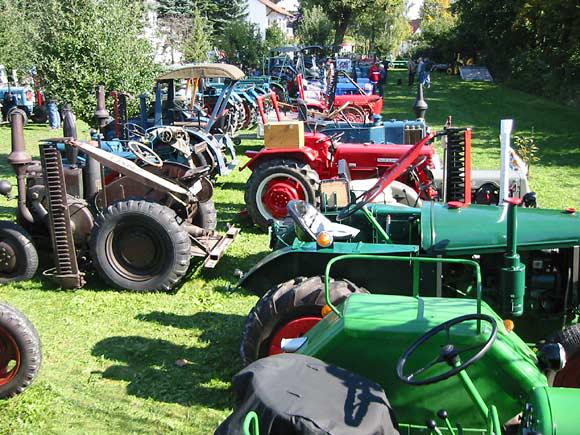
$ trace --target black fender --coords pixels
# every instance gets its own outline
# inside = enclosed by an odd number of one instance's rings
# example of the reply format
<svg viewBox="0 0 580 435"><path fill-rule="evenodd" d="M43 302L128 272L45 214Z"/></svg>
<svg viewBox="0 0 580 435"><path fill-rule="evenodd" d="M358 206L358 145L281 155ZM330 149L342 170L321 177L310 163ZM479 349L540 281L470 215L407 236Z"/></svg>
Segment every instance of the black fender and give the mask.
<svg viewBox="0 0 580 435"><path fill-rule="evenodd" d="M327 263L333 258L345 254L401 255L415 255L418 251L418 247L413 245L395 245L391 244L377 245L358 243L337 243L331 248L317 249L315 243L299 243L297 248L296 245L276 250L263 258L241 278L236 287L245 289L261 297L271 288L279 284L299 276L307 276L324 275ZM369 261L352 259L344 262L331 270L331 276L336 279L348 279L358 285L381 292L401 291L403 295L410 292L408 284L411 280L410 267L407 275L402 269L400 262L390 262L379 268L371 264L371 273L369 273Z"/></svg>

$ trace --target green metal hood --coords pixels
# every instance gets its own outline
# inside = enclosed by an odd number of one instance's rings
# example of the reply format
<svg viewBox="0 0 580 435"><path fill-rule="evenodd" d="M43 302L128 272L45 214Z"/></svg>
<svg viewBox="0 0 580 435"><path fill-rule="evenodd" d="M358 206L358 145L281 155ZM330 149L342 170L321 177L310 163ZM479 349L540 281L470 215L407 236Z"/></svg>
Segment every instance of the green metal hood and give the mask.
<svg viewBox="0 0 580 435"><path fill-rule="evenodd" d="M473 254L491 252L504 252L506 247L507 217L507 206L472 205L460 208L451 208L447 204L435 203L424 203L421 213L421 248L432 255L457 255L465 253ZM518 224L517 239L520 250L565 247L580 245L580 218L579 213L555 210L530 208L520 208L518 212Z"/></svg>

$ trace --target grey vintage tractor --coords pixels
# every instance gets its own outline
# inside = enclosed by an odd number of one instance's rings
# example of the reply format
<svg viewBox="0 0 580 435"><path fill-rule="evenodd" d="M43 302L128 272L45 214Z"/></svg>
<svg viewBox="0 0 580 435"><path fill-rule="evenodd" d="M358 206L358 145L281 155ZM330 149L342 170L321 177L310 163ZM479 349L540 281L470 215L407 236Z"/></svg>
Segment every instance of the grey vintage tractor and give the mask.
<svg viewBox="0 0 580 435"><path fill-rule="evenodd" d="M43 249L51 252L55 265L43 274L53 278L64 288L77 288L85 285L85 273L94 271L109 284L118 288L139 291L168 291L177 287L187 275L193 257L202 260L204 268L213 268L238 233L238 229L230 227L225 235L215 232L216 212L206 213L213 191L212 183L207 176L207 167L193 168L173 162L164 162L153 150L136 142L135 149L143 161L142 166L101 149L99 141L83 142L77 140L73 117L65 117L64 138L46 140L40 144L40 161L33 161L25 146L23 128L26 118L22 110L12 113L12 152L7 158L17 174L18 204L16 223L2 222L0 228L0 243L6 248L2 252L4 263L0 269L0 282L28 279L34 275L38 264L36 250ZM99 126L103 126L108 116L101 91L96 113ZM10 196L11 185L5 181L1 183L0 193ZM113 180L105 181L107 172L121 174ZM64 143L65 165L59 147Z"/></svg>

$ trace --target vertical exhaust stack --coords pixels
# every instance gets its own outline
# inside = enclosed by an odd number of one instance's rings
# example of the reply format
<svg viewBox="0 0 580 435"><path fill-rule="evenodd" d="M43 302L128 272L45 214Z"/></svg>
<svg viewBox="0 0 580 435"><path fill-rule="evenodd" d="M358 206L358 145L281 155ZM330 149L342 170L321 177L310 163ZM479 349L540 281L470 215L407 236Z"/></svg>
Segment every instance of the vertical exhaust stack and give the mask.
<svg viewBox="0 0 580 435"><path fill-rule="evenodd" d="M10 117L11 127L12 151L8 157L8 161L12 166L17 176L18 208L19 216L30 223L34 223L34 218L26 205L26 175L27 167L32 161L31 155L27 152L24 137L24 126L27 120L25 112L20 109L12 110Z"/></svg>
<svg viewBox="0 0 580 435"><path fill-rule="evenodd" d="M77 139L78 137L76 125L76 118L70 104L67 103L63 108L63 136L68 138ZM76 168L77 164L78 156L78 149L66 143L65 142L65 146L66 156L68 161L72 168Z"/></svg>
<svg viewBox="0 0 580 435"><path fill-rule="evenodd" d="M85 190L87 199L93 198L102 188L101 167L100 163L93 158L87 156L85 170L85 174L84 178L85 182ZM97 105L96 110L94 115L97 123L99 143L101 136L101 130L104 128L109 117L109 113L106 109L105 102L105 91L103 85L98 85L96 93Z"/></svg>
<svg viewBox="0 0 580 435"><path fill-rule="evenodd" d="M502 310L504 314L510 314L517 317L521 316L524 311L525 281L526 270L525 265L520 262L520 257L517 251L517 207L522 204L522 199L518 198L509 198L504 201L507 205L507 250L504 256L504 267L502 267L500 275L500 289L502 297Z"/></svg>
<svg viewBox="0 0 580 435"><path fill-rule="evenodd" d="M413 105L414 112L417 119L425 119L426 112L428 108L428 105L424 98L423 85L419 83L418 86L416 99Z"/></svg>

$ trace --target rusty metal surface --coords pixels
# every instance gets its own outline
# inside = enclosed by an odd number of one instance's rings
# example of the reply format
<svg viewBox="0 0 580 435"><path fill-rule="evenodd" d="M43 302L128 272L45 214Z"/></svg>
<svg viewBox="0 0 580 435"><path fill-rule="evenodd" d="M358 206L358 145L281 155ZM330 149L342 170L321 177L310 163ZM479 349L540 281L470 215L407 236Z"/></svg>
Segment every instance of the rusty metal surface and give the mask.
<svg viewBox="0 0 580 435"><path fill-rule="evenodd" d="M86 143L74 140L68 140L67 143L79 148L88 155L106 167L114 171L136 180L151 188L180 195L188 198L190 194L188 190L180 186L143 169L134 163L128 160Z"/></svg>
<svg viewBox="0 0 580 435"><path fill-rule="evenodd" d="M213 269L217 264L239 233L240 229L236 227L231 226L228 230L224 236L218 236L219 238L210 250L208 255L205 260L203 264L204 268L209 269Z"/></svg>

